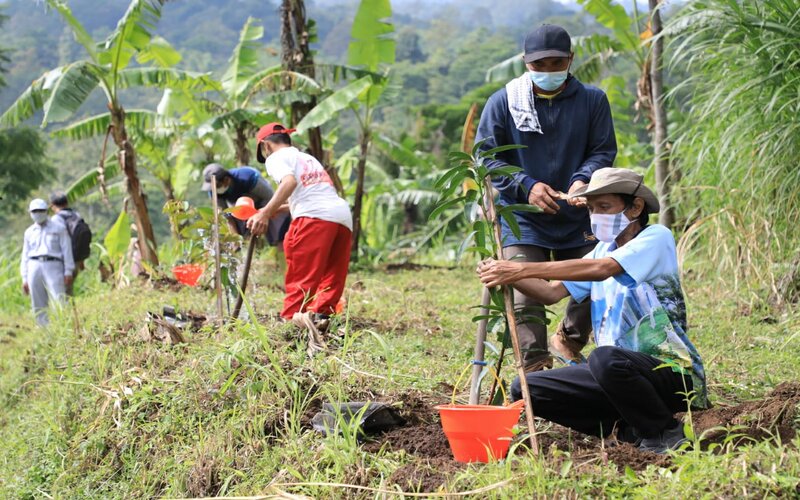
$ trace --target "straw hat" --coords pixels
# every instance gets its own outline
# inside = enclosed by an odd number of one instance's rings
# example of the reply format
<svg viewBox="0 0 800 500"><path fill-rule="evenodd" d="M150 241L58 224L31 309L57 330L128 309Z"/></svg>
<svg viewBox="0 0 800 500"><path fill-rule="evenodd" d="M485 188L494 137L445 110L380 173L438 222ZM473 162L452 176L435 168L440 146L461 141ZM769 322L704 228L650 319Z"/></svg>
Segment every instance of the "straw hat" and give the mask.
<svg viewBox="0 0 800 500"><path fill-rule="evenodd" d="M643 176L635 171L623 168L614 168L609 167L596 170L593 174L589 183L570 194L569 199L603 194L621 194L632 195L643 199L649 213L658 213L660 209L659 201L653 191L643 183Z"/></svg>

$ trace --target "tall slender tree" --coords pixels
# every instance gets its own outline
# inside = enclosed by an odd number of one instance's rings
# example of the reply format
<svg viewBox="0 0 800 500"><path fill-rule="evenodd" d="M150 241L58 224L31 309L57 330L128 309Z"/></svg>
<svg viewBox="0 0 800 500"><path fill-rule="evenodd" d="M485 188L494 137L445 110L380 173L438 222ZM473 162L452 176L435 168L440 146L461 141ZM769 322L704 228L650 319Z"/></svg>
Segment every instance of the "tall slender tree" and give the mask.
<svg viewBox="0 0 800 500"><path fill-rule="evenodd" d="M284 70L293 73L299 73L307 76L312 79L316 78L316 74L313 51L309 48L316 36L314 22L307 18L304 0L283 0L281 8L281 63ZM332 164L331 157L325 153L320 126L308 128L309 148L310 152L325 168L339 193L343 194L342 182ZM290 115L291 119L290 126L296 126L317 104L317 95L310 95L307 100L297 100L292 102ZM285 88L289 88L291 84L291 77L287 75L286 79Z"/></svg>

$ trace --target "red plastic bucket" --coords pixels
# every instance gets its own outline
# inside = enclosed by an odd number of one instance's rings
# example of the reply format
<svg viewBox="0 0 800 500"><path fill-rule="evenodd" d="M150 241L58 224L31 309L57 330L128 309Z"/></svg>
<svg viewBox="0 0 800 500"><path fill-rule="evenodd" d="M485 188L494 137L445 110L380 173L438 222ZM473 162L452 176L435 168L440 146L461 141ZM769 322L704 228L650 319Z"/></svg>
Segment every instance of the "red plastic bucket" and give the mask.
<svg viewBox="0 0 800 500"><path fill-rule="evenodd" d="M196 264L185 264L183 265L175 266L172 270L173 274L177 280L181 283L192 287L196 285L200 276L201 276L204 270L203 266Z"/></svg>
<svg viewBox="0 0 800 500"><path fill-rule="evenodd" d="M524 406L521 400L513 405L507 406L473 405L459 405L453 404L441 405L434 407L439 411L444 431L456 461L463 462L487 462L504 458L508 452L513 435L513 428L519 420L520 414Z"/></svg>
<svg viewBox="0 0 800 500"><path fill-rule="evenodd" d="M247 220L258 212L254 205L254 201L249 197L243 196L238 199L234 207L229 209L233 216L238 219L243 221Z"/></svg>

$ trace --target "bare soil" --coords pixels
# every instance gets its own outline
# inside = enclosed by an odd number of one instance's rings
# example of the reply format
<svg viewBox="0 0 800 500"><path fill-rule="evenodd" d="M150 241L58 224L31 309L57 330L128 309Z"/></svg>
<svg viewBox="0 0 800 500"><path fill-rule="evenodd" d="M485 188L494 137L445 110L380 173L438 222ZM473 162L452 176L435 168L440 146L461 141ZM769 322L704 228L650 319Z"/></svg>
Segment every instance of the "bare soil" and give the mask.
<svg viewBox="0 0 800 500"><path fill-rule="evenodd" d="M390 478L392 482L403 487L419 491L435 491L454 473L466 466L454 461L437 413L433 408L438 403L429 396L419 393L398 395L395 401L401 401L401 414L407 421L406 426L384 433L363 446L366 451L375 453L383 449L390 451L403 451L415 457L414 461L398 469ZM783 383L762 399L744 402L735 406L719 406L692 414L695 432L702 437L704 448L713 443L729 442L732 446L777 438L787 444L797 433L796 421L800 415L800 383ZM544 456L557 462L563 455L558 452L568 452L575 463L582 465L604 465L612 463L622 468L629 467L635 471L641 471L651 464L660 467L671 467L671 457L642 451L628 443L617 442L614 438L604 440L578 433L554 424L542 422L538 436L540 449ZM520 445L516 453L526 453L527 449Z"/></svg>

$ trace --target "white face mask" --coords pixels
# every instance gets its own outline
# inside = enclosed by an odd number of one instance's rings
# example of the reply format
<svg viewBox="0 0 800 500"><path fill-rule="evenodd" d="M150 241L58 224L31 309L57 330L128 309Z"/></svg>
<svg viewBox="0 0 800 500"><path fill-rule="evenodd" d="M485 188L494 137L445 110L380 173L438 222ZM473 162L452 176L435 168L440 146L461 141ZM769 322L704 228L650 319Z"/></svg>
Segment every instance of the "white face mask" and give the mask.
<svg viewBox="0 0 800 500"><path fill-rule="evenodd" d="M216 191L218 195L224 194L224 193L228 191L229 187L227 186L222 186L220 187L218 186Z"/></svg>
<svg viewBox="0 0 800 500"><path fill-rule="evenodd" d="M624 210L616 214L590 214L590 220L591 228L593 233L597 239L603 242L610 243L614 241L618 235L626 229L631 222L624 214Z"/></svg>
<svg viewBox="0 0 800 500"><path fill-rule="evenodd" d="M38 224L43 224L47 219L47 213L45 212L31 212L30 214L33 221Z"/></svg>

